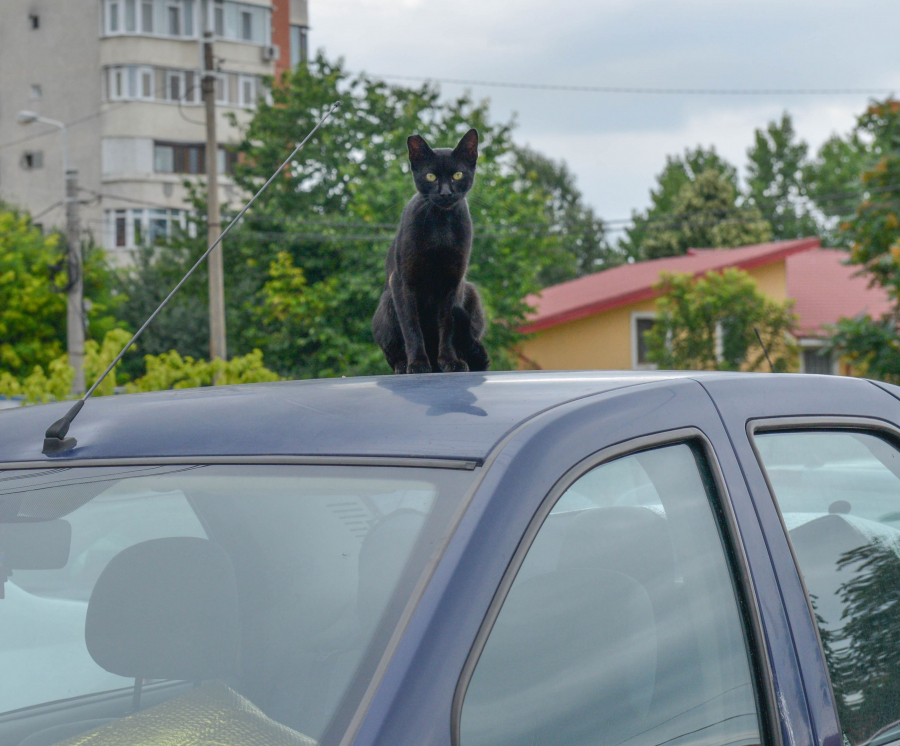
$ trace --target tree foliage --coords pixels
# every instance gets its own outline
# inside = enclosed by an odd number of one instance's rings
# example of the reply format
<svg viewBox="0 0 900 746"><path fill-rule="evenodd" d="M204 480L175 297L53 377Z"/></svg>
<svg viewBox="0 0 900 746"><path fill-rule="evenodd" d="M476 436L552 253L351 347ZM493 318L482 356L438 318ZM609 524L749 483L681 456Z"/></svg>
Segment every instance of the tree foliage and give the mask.
<svg viewBox="0 0 900 746"><path fill-rule="evenodd" d="M830 344L849 358L859 373L876 378L900 383L900 341L898 337L900 292L900 103L889 101L872 105L860 119L857 128L859 133L867 136L871 144L867 148L868 157L876 158L870 167L858 177L863 191L854 216L841 225L841 229L851 246L850 262L861 267L872 277L872 283L884 288L894 305L893 310L878 320L865 314L839 322ZM862 155L856 150L857 162L864 160Z"/></svg>
<svg viewBox="0 0 900 746"><path fill-rule="evenodd" d="M698 279L686 274L664 274L656 287L661 293L656 302L657 313L655 323L644 336L648 346L648 357L664 369L717 370L768 370L768 363L755 335L758 330L776 371L792 370L796 367L797 351L788 334L793 322L790 302L778 303L763 295L747 273L737 269L726 269L722 273L710 272Z"/></svg>
<svg viewBox="0 0 900 746"><path fill-rule="evenodd" d="M65 347L66 313L66 281L64 243L57 232L44 236L26 213L0 204L0 373L18 379L32 375L35 366L46 366L62 354ZM92 244L84 245L84 296L90 307L86 314L88 339L102 339L107 332L121 325L114 314L121 301L114 293L114 278L102 250Z"/></svg>
<svg viewBox="0 0 900 746"><path fill-rule="evenodd" d="M771 227L773 239L782 240L818 235L820 227L813 213L813 206L809 198L804 169L808 166L808 144L797 138L791 117L785 112L779 121L770 122L765 129L756 129L753 146L748 150L747 185L748 203L756 207Z"/></svg>

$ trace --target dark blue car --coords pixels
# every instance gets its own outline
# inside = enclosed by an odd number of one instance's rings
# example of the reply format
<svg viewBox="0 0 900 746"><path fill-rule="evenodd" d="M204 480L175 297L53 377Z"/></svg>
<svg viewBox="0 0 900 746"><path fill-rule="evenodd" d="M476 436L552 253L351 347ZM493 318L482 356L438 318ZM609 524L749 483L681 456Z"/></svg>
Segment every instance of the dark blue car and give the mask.
<svg viewBox="0 0 900 746"><path fill-rule="evenodd" d="M44 430L69 407L63 403L0 412L0 746L174 744L376 746L887 746L900 738L900 389L863 380L821 376L578 372L402 376L196 389L90 400L71 428L78 447L55 456L42 456Z"/></svg>

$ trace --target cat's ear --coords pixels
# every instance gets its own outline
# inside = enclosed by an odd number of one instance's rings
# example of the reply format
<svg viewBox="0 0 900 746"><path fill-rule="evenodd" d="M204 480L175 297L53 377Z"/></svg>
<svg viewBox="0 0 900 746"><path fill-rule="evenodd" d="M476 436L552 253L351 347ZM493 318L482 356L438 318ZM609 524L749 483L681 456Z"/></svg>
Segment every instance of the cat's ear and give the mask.
<svg viewBox="0 0 900 746"><path fill-rule="evenodd" d="M434 154L431 148L422 136L417 134L409 137L407 141L409 157L410 162L414 165L420 162L426 158Z"/></svg>
<svg viewBox="0 0 900 746"><path fill-rule="evenodd" d="M453 155L469 164L474 168L478 155L478 134L476 129L472 128L464 135L454 150Z"/></svg>

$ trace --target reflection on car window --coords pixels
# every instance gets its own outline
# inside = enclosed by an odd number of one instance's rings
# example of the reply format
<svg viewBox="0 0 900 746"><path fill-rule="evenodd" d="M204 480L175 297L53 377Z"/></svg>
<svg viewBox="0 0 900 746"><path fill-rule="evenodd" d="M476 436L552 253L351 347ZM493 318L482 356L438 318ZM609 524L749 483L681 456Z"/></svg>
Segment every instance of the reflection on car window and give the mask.
<svg viewBox="0 0 900 746"><path fill-rule="evenodd" d="M762 433L756 436L757 446L790 537L818 625L845 738L849 743L876 746L900 740L900 630L900 495L900 454L891 444L871 434L840 431Z"/></svg>
<svg viewBox="0 0 900 746"><path fill-rule="evenodd" d="M31 735L48 744L129 718L127 727L159 728L161 712L178 727L215 720L220 742L229 742L230 727L251 722L261 742L309 744L323 738L337 712L352 712L378 662L402 608L472 476L472 472L419 468L282 466L84 467L0 473L0 571L8 572L0 612L0 746L18 744ZM74 696L62 715L51 703ZM115 742L117 730L112 729L96 745Z"/></svg>
<svg viewBox="0 0 900 746"><path fill-rule="evenodd" d="M695 453L688 445L675 445L628 456L598 467L577 481L559 500L533 542L502 607L469 684L461 716L461 746L511 746L526 743L566 746L654 746L673 743L719 746L760 743L760 733L746 645L724 549Z"/></svg>

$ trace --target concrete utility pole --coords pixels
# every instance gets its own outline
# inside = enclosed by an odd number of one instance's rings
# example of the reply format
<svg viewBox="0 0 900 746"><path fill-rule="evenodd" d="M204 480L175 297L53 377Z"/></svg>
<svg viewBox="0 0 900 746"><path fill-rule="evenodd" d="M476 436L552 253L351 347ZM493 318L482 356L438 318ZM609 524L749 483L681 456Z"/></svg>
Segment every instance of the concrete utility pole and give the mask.
<svg viewBox="0 0 900 746"><path fill-rule="evenodd" d="M20 125L29 125L35 122L40 122L60 129L62 136L62 158L64 178L68 280L67 303L67 347L69 363L74 370L72 393L79 397L85 393L86 388L83 368L85 331L83 288L83 265L82 261L77 176L77 170L69 169L67 129L64 122L40 116L33 111L23 110L18 113L17 120Z"/></svg>
<svg viewBox="0 0 900 746"><path fill-rule="evenodd" d="M216 80L213 50L213 32L209 27L211 19L207 18L203 44L204 72L202 83L202 95L205 106L206 124L206 155L208 222L208 243L212 244L219 237L221 230L218 194L218 153L216 133L215 106ZM208 256L210 336L210 359L220 358L227 361L224 292L223 248L220 243Z"/></svg>
<svg viewBox="0 0 900 746"><path fill-rule="evenodd" d="M67 309L67 344L69 363L74 370L72 393L77 396L84 395L86 388L83 365L85 336L83 290L83 265L81 247L81 232L79 210L77 178L77 169L66 169L66 232L68 276Z"/></svg>

